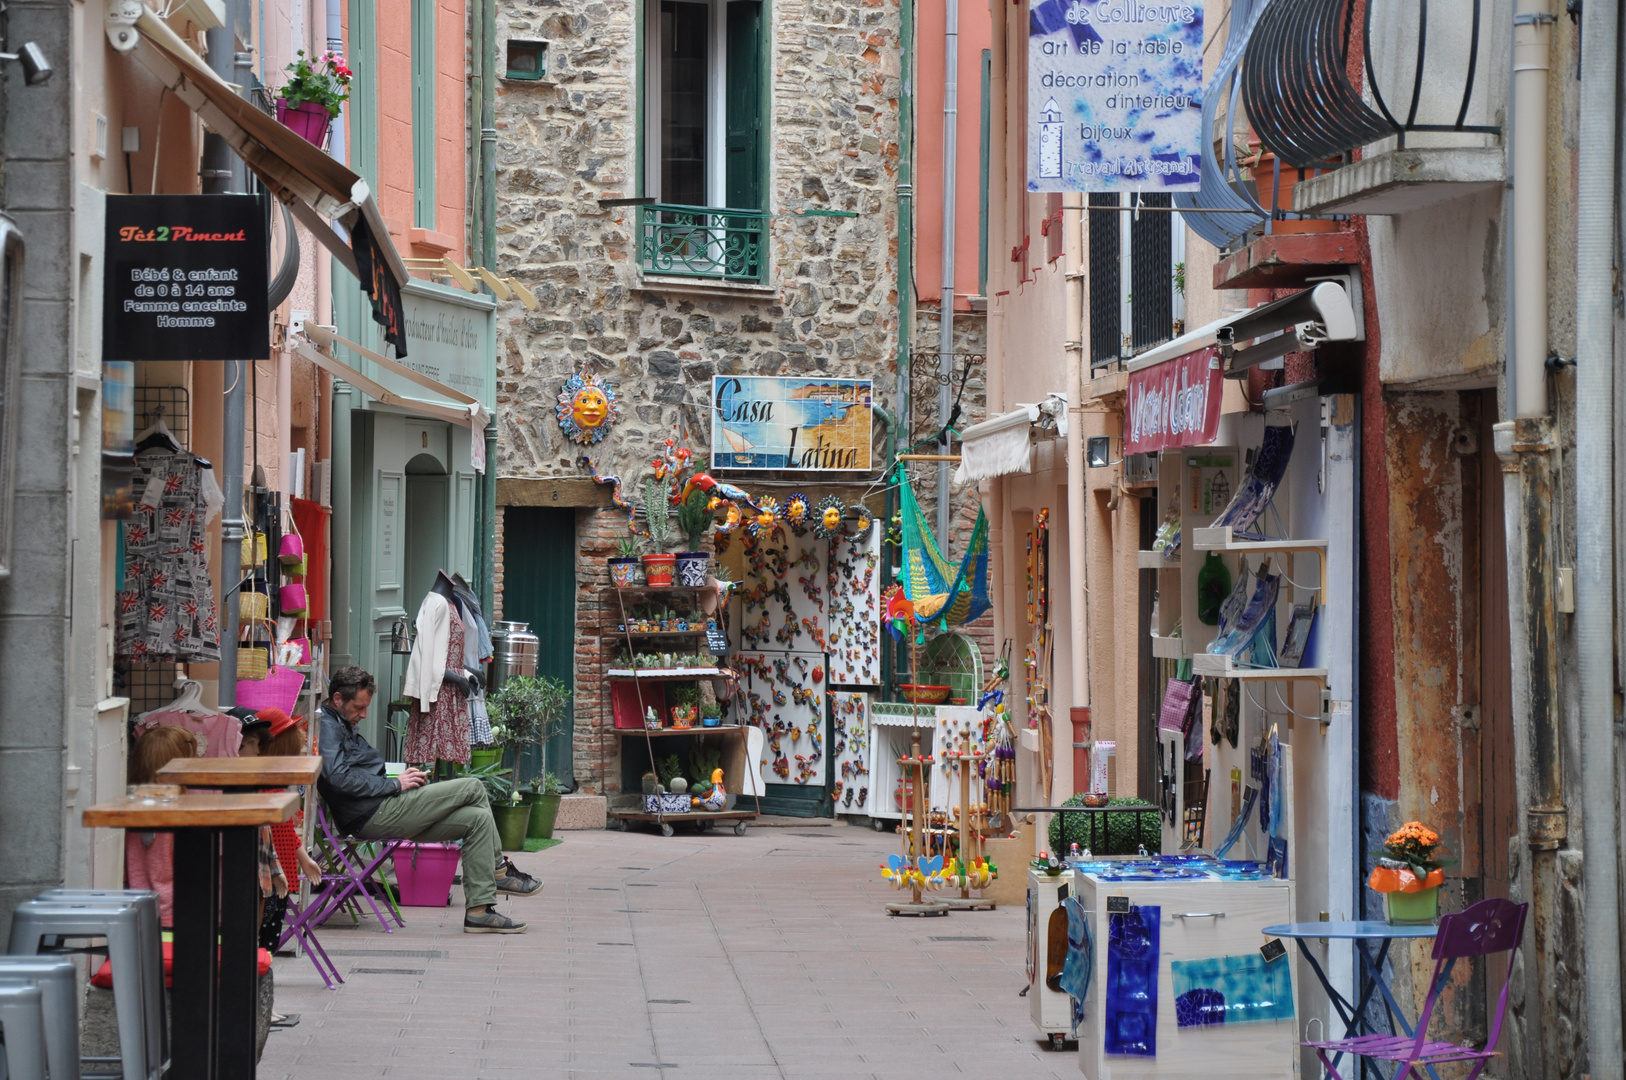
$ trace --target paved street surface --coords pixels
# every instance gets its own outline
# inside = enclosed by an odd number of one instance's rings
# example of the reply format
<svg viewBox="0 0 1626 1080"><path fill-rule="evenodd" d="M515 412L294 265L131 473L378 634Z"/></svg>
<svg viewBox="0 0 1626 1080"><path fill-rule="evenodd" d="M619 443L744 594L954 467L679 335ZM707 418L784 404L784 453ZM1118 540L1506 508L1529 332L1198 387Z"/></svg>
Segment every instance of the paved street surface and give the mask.
<svg viewBox="0 0 1626 1080"><path fill-rule="evenodd" d="M892 1080L963 1073L1002 1080L1078 1077L1076 1054L1045 1050L1029 1020L1024 973L1025 915L1016 907L926 919L888 918L881 905L893 896L877 869L896 837L841 825L750 828L746 835L568 832L562 845L514 861L548 883L539 897L504 900L501 909L531 923L525 936L462 935L460 886L453 889L453 908L406 908L408 927L385 936L370 917L355 930L341 917L321 937L348 983L328 992L305 957L276 960L277 1011L301 1015L298 1026L272 1032L259 1073L262 1078L527 1078L715 1080Z"/></svg>

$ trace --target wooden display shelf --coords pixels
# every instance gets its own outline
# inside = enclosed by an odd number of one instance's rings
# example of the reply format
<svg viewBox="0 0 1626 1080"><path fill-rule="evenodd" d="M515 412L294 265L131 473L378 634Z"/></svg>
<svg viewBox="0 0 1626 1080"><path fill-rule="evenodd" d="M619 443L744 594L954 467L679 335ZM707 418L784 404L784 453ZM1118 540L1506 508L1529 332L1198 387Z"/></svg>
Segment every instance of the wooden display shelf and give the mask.
<svg viewBox="0 0 1626 1080"><path fill-rule="evenodd" d="M1182 637L1165 637L1153 633L1151 637L1153 656L1160 659L1180 660L1192 655L1189 649L1189 640Z"/></svg>
<svg viewBox="0 0 1626 1080"><path fill-rule="evenodd" d="M269 792L249 794L223 794L185 793L165 802L147 805L136 799L121 798L94 805L82 812L82 824L88 827L103 827L148 830L164 830L182 828L219 828L274 824L291 819L300 800L296 792Z"/></svg>
<svg viewBox="0 0 1626 1080"><path fill-rule="evenodd" d="M160 768L156 775L159 780L191 787L218 788L269 788L312 784L320 773L323 759L316 755L298 755L286 757L184 758L174 759Z"/></svg>
<svg viewBox="0 0 1626 1080"><path fill-rule="evenodd" d="M670 836L674 835L673 822L691 822L732 821L735 835L745 835L747 821L759 816L755 810L736 810L718 811L692 811L676 813L654 813L642 811L611 810L606 813L610 819L622 822L637 822L658 824L663 835Z"/></svg>
<svg viewBox="0 0 1626 1080"><path fill-rule="evenodd" d="M644 585L613 588L606 591L612 595L616 594L648 596L653 595L678 595L692 597L708 591L716 591L711 586L652 586Z"/></svg>
<svg viewBox="0 0 1626 1080"><path fill-rule="evenodd" d="M1183 561L1178 557L1167 560L1160 551L1139 550L1137 554L1137 564L1140 569L1146 569L1161 570L1165 569L1176 570L1180 569Z"/></svg>
<svg viewBox="0 0 1626 1080"><path fill-rule="evenodd" d="M639 638L653 639L672 638L689 638L706 635L706 628L677 631L634 631L611 629L602 630L602 636L608 638L620 638L629 636Z"/></svg>
<svg viewBox="0 0 1626 1080"><path fill-rule="evenodd" d="M1319 592L1324 599L1326 592L1328 539L1292 539L1240 540L1235 538L1231 526L1192 529L1192 547L1194 551L1205 552L1212 551L1236 553L1313 553L1317 555L1320 569Z"/></svg>
<svg viewBox="0 0 1626 1080"><path fill-rule="evenodd" d="M606 676L611 679L628 680L634 679L669 680L691 679L722 676L723 672L716 667L704 668L640 669L636 671L630 668L619 667L607 669Z"/></svg>
<svg viewBox="0 0 1626 1080"><path fill-rule="evenodd" d="M1325 688L1329 671L1325 668L1264 668L1237 666L1230 656L1199 652L1191 655L1194 675L1251 681L1313 681Z"/></svg>
<svg viewBox="0 0 1626 1080"><path fill-rule="evenodd" d="M689 728L675 728L671 727L653 728L642 727L616 728L611 729L618 735L631 735L638 734L654 737L701 734L727 733L743 730L743 725L722 725L706 727L697 723Z"/></svg>

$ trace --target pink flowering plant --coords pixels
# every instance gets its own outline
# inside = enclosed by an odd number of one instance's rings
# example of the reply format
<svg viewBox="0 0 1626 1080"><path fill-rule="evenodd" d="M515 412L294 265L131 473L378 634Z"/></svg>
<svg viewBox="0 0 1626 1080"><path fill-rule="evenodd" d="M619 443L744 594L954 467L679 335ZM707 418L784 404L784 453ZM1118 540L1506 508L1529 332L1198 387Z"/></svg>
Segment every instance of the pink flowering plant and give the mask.
<svg viewBox="0 0 1626 1080"><path fill-rule="evenodd" d="M299 50L296 61L286 67L288 78L281 91L281 98L291 107L309 102L323 106L331 117L337 117L350 94L349 88L353 73L341 55L330 51L313 58L307 57L304 51Z"/></svg>

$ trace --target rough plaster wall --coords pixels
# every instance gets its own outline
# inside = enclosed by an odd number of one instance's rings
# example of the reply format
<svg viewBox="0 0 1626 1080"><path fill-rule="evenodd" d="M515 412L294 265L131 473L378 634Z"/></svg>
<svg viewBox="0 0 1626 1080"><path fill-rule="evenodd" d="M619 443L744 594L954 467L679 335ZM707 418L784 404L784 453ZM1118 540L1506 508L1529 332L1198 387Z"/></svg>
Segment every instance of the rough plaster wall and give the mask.
<svg viewBox="0 0 1626 1080"><path fill-rule="evenodd" d="M69 453L75 281L71 103L72 10L64 4L39 0L11 0L6 15L8 41L34 41L59 66L55 77L43 86L27 88L13 69L0 83L0 122L3 126L3 206L26 236L27 250L22 327L15 329L30 345L21 351L19 454L13 511L16 523L10 578L0 583L0 663L9 676L0 682L0 941L9 934L11 912L18 902L62 882L63 869L65 716L69 713L67 614L71 489Z"/></svg>
<svg viewBox="0 0 1626 1080"><path fill-rule="evenodd" d="M795 0L772 4L769 210L782 215L820 207L856 212L852 219L776 217L770 221L768 294L720 298L639 289L634 207L599 207L597 199L634 195L637 183L635 5L569 0L548 9L506 3L498 16L510 35L549 39L550 80L533 84L503 83L497 109L499 263L535 291L542 308L499 324L500 469L503 475L576 475L579 449L562 438L551 412L560 383L579 369L612 378L623 396L625 416L619 428L592 452L600 470L634 478L653 445L684 428L698 448L710 429L705 414L712 374L822 373L875 378L880 401L891 402L896 333L896 216L891 184L896 172L897 9L894 1L850 7Z"/></svg>

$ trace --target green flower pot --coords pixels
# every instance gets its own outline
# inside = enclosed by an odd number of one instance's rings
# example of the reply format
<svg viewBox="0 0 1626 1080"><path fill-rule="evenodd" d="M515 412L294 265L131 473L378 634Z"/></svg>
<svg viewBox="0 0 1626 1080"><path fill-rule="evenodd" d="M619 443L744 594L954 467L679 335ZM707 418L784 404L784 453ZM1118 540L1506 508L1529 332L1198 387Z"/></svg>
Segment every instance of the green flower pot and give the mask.
<svg viewBox="0 0 1626 1080"><path fill-rule="evenodd" d="M1389 924L1425 924L1435 922L1439 915L1439 887L1435 886L1410 893L1391 892L1384 894Z"/></svg>
<svg viewBox="0 0 1626 1080"><path fill-rule="evenodd" d="M514 805L506 804L494 806L492 810L499 836L502 849L509 851L523 851L532 809L531 805L522 802Z"/></svg>
<svg viewBox="0 0 1626 1080"><path fill-rule="evenodd" d="M484 749L471 749L471 755L470 768L478 769L501 762L503 753L501 747Z"/></svg>
<svg viewBox="0 0 1626 1080"><path fill-rule="evenodd" d="M560 805L562 795L524 794L522 799L532 807L526 834L528 839L551 839Z"/></svg>

